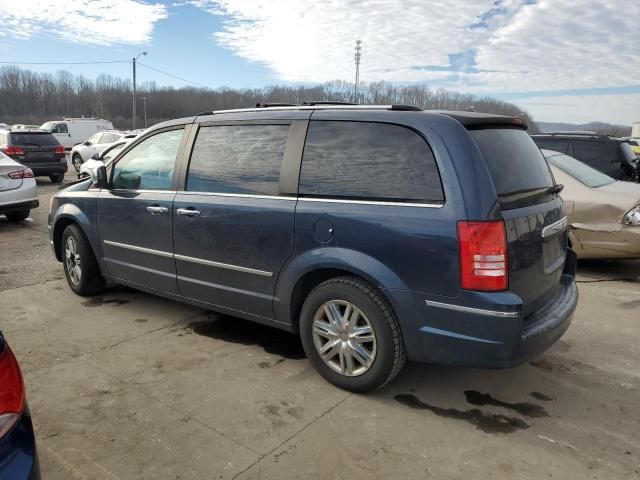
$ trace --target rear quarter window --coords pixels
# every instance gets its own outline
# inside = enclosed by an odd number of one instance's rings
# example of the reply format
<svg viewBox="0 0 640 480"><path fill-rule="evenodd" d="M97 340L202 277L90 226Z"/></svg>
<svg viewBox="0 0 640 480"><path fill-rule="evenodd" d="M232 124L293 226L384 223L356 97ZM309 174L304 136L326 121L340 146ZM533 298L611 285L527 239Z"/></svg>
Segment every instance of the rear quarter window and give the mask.
<svg viewBox="0 0 640 480"><path fill-rule="evenodd" d="M425 139L411 129L398 125L368 122L334 121L311 121L308 131L303 156L299 187L299 194L306 197L422 203L443 202L444 196L439 173L434 156Z"/></svg>
<svg viewBox="0 0 640 480"><path fill-rule="evenodd" d="M552 200L554 196L546 191L554 185L553 178L543 154L526 131L512 128L486 129L470 130L470 134L478 146L486 162L493 180L501 206L505 209L522 207Z"/></svg>

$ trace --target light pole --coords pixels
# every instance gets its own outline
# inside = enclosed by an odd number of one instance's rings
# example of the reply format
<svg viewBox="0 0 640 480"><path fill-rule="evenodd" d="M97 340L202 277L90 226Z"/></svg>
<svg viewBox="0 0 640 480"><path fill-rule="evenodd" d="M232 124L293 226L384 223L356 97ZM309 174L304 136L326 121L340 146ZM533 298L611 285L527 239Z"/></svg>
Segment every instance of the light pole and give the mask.
<svg viewBox="0 0 640 480"><path fill-rule="evenodd" d="M146 51L140 53L132 59L133 71L133 95L132 116L133 114L132 123L132 130L136 130L136 61L140 56L147 55Z"/></svg>
<svg viewBox="0 0 640 480"><path fill-rule="evenodd" d="M147 114L146 105L147 97L143 97L141 98L143 101L144 120L144 127L146 130L147 126Z"/></svg>
<svg viewBox="0 0 640 480"><path fill-rule="evenodd" d="M354 56L356 68L355 79L355 85L354 92L355 102L353 103L358 103L358 95L359 73L359 69L361 57L361 40L356 40L355 50L355 54Z"/></svg>

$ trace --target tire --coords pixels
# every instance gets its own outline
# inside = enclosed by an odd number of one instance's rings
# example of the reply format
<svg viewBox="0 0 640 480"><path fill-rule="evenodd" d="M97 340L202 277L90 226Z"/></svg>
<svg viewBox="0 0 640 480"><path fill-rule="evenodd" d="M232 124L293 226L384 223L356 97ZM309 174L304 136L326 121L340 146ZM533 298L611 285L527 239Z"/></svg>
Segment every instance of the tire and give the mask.
<svg viewBox="0 0 640 480"><path fill-rule="evenodd" d="M50 179L52 183L62 183L62 182L64 178L64 173L56 173L58 174L53 174L49 176Z"/></svg>
<svg viewBox="0 0 640 480"><path fill-rule="evenodd" d="M72 164L77 172L78 174L83 163L82 157L77 153L75 153L72 158Z"/></svg>
<svg viewBox="0 0 640 480"><path fill-rule="evenodd" d="M29 217L30 211L30 209L24 209L22 210L15 211L4 213L7 218L7 219L13 222L17 222L22 221Z"/></svg>
<svg viewBox="0 0 640 480"><path fill-rule="evenodd" d="M406 360L406 353L399 324L386 299L371 285L356 277L337 277L320 284L310 292L303 305L300 318L300 335L304 349L312 365L326 380L342 389L358 393L362 393L381 388L398 374ZM337 313L333 317L350 317L352 321L340 324L344 330L337 335L330 331L333 325L326 310ZM361 354L363 346L370 360L368 367L361 359L368 358ZM328 360L323 359L320 353L322 349ZM369 330L373 330L373 335L369 334Z"/></svg>
<svg viewBox="0 0 640 480"><path fill-rule="evenodd" d="M68 283L72 291L78 295L83 296L89 296L100 292L104 287L106 283L100 272L99 268L90 244L85 235L77 225L73 224L66 227L62 235L62 259L65 275Z"/></svg>

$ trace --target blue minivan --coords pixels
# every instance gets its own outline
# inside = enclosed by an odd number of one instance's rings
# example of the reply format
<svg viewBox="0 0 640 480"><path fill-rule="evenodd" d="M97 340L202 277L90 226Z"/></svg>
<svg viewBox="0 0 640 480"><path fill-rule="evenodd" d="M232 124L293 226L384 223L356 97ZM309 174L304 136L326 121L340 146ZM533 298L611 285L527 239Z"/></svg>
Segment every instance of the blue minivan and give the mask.
<svg viewBox="0 0 640 480"><path fill-rule="evenodd" d="M406 360L494 368L514 366L537 356L553 344L568 328L579 298L574 278L577 257L567 246L567 224L559 191L545 160L520 118L465 112L425 111L409 106L357 106L312 104L212 112L158 124L124 147L107 166L96 160L86 164L91 176L58 192L51 200L49 220L51 243L57 259L62 262L70 288L79 295L95 295L109 280L180 301L298 333L311 363L326 380L349 391L364 392L383 386L397 374Z"/></svg>

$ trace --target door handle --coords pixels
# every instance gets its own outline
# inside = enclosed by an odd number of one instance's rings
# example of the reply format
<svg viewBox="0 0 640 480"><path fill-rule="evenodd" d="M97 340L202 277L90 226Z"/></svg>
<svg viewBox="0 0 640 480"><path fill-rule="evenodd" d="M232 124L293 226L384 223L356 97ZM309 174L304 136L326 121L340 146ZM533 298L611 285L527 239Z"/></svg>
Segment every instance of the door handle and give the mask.
<svg viewBox="0 0 640 480"><path fill-rule="evenodd" d="M180 208L176 210L176 214L183 216L191 217L195 217L200 216L200 211L194 209L190 209Z"/></svg>
<svg viewBox="0 0 640 480"><path fill-rule="evenodd" d="M150 206L146 207L147 211L153 215L158 215L163 214L168 212L168 208L167 207L155 206Z"/></svg>

